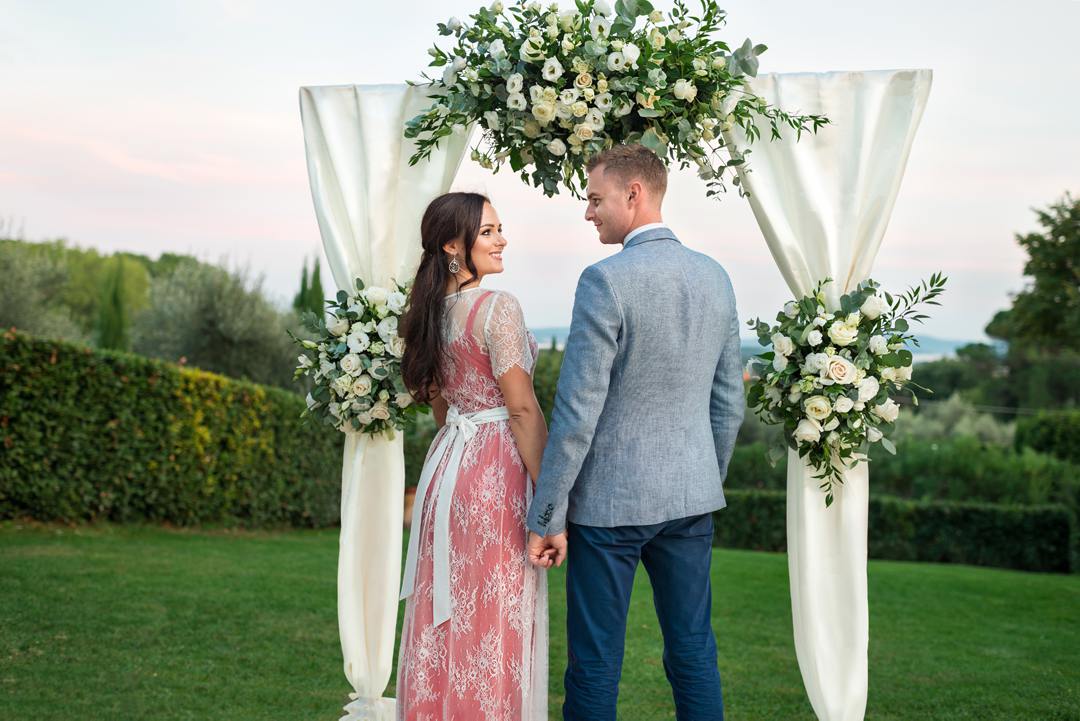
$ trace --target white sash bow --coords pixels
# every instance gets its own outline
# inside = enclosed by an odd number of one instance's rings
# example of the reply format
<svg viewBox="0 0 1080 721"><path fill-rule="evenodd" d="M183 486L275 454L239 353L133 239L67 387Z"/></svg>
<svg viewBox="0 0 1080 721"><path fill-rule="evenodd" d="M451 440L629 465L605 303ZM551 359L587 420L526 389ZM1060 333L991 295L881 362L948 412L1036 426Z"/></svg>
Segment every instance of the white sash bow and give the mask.
<svg viewBox="0 0 1080 721"><path fill-rule="evenodd" d="M451 614L449 532L451 504L464 449L478 431L481 424L506 420L510 417L506 407L498 407L463 415L456 406L450 406L446 419L446 429L439 443L424 465L416 492L409 544L400 599L406 599L414 592L423 510L434 475L449 448L451 455L440 478L435 513L433 560L433 623L436 627L449 619Z"/></svg>

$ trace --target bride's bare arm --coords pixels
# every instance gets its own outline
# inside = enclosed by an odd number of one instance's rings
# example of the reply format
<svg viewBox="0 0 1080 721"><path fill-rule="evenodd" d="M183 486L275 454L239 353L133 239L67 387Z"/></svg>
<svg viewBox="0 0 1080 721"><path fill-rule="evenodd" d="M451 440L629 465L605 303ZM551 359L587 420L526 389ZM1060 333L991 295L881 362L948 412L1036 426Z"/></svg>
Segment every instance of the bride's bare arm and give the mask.
<svg viewBox="0 0 1080 721"><path fill-rule="evenodd" d="M531 375L521 368L516 366L509 369L497 379L506 403L510 418L509 422L520 454L530 478L534 481L539 477L541 460L547 437L547 429L544 417L536 398Z"/></svg>

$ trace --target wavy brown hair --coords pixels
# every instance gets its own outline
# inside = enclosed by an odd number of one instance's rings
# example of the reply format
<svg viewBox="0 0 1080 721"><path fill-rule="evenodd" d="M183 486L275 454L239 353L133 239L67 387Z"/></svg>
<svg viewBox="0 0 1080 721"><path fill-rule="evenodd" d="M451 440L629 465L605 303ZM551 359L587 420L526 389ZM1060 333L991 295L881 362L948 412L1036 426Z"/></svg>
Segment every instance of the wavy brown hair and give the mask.
<svg viewBox="0 0 1080 721"><path fill-rule="evenodd" d="M437 197L428 205L421 222L421 241L423 252L411 291L409 309L401 320L401 335L407 345L402 361L402 372L405 385L417 401L427 404L442 385L440 366L443 349L444 300L448 283L452 277L448 267L452 257L443 250L444 245L457 239L464 239L464 264L471 274L469 279L459 284L458 290L477 283L477 272L471 257L472 249L479 232L486 197L478 193L452 192Z"/></svg>

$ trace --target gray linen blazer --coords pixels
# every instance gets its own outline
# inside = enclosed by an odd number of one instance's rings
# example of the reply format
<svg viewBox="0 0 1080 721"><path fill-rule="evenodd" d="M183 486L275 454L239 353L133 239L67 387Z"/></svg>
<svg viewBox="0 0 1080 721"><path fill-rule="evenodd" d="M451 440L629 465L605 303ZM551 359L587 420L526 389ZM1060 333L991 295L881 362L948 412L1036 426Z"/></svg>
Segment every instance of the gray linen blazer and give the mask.
<svg viewBox="0 0 1080 721"><path fill-rule="evenodd" d="M620 252L585 269L577 286L570 330L558 384L549 438L527 520L528 529L542 535L562 532L568 521L581 525L608 527L653 524L712 511L726 506L722 485L745 409L738 319L732 286L724 268L707 256L685 248L667 227L646 230L631 238Z"/></svg>

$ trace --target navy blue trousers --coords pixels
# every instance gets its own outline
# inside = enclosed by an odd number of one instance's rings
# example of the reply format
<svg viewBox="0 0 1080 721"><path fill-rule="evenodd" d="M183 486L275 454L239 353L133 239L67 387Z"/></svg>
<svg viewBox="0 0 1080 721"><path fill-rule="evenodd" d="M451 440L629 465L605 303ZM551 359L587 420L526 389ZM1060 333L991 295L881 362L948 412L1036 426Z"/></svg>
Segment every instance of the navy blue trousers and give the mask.
<svg viewBox="0 0 1080 721"><path fill-rule="evenodd" d="M678 721L723 721L723 709L716 643L711 624L711 591L710 574L713 528L711 513L652 525L605 528L568 524L567 613L568 652L563 713L564 721L615 721L618 690L624 653L627 615L634 577L640 559L650 576L657 616L664 640L663 665L672 688Z"/></svg>

